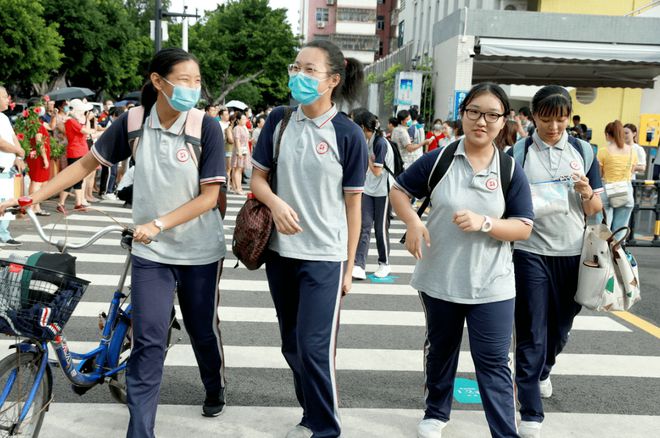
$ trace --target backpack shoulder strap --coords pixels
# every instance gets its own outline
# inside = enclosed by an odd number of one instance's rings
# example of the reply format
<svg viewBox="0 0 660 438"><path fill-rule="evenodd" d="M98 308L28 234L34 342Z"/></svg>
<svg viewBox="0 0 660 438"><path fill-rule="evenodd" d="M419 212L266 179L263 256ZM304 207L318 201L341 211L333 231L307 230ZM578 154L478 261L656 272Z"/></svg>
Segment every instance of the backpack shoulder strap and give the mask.
<svg viewBox="0 0 660 438"><path fill-rule="evenodd" d="M514 158L499 150L498 151L499 156L500 172L500 185L506 201L513 174L515 167L514 162L515 164Z"/></svg>
<svg viewBox="0 0 660 438"><path fill-rule="evenodd" d="M279 156L281 141L284 132L288 124L293 112L293 108L289 106L286 106L284 112L283 118L281 120L277 138L274 147L273 165L276 167Z"/></svg>
<svg viewBox="0 0 660 438"><path fill-rule="evenodd" d="M594 152L591 144L586 141L570 136L569 135L568 141L579 153L583 159L584 165L585 174L589 171L593 163L594 159Z"/></svg>
<svg viewBox="0 0 660 438"><path fill-rule="evenodd" d="M428 182L428 196L426 197L417 211L417 215L421 218L431 202L431 194L439 182L443 179L453 162L455 153L460 142L460 140L452 143L441 150L430 174Z"/></svg>
<svg viewBox="0 0 660 438"><path fill-rule="evenodd" d="M132 151L133 158L135 157L138 145L143 132L143 128L145 111L143 106L138 106L128 110L127 131L129 144Z"/></svg>
<svg viewBox="0 0 660 438"><path fill-rule="evenodd" d="M523 168L525 163L527 153L529 148L533 141L532 137L528 136L523 141L521 140L514 144L513 149L513 156L516 162L518 162Z"/></svg>
<svg viewBox="0 0 660 438"><path fill-rule="evenodd" d="M429 195L446 174L452 163L459 143L461 141L455 141L443 149L439 154L428 181Z"/></svg>
<svg viewBox="0 0 660 438"><path fill-rule="evenodd" d="M196 166L199 167L201 156L202 146L201 142L203 121L205 112L194 107L193 109L189 110L186 118L184 131L185 141L191 154L191 156Z"/></svg>

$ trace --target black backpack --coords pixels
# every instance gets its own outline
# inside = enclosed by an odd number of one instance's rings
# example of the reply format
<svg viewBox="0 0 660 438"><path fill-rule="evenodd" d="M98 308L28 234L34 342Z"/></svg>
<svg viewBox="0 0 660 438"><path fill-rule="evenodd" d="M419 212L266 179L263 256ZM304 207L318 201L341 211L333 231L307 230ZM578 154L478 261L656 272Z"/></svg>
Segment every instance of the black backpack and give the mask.
<svg viewBox="0 0 660 438"><path fill-rule="evenodd" d="M389 146L393 156L393 169L389 169L386 163L384 166L385 170L393 176L396 177L401 174L404 170L404 165L402 157L398 147L395 143L385 139Z"/></svg>
<svg viewBox="0 0 660 438"><path fill-rule="evenodd" d="M431 202L431 194L436 186L440 182L447 172L453 161L460 140L452 143L446 147L440 152L429 179L429 192L417 211L417 215L421 218ZM498 149L500 164L500 186L506 200L514 169L514 161L513 157L506 154ZM400 243L405 243L406 239L405 233L401 238Z"/></svg>

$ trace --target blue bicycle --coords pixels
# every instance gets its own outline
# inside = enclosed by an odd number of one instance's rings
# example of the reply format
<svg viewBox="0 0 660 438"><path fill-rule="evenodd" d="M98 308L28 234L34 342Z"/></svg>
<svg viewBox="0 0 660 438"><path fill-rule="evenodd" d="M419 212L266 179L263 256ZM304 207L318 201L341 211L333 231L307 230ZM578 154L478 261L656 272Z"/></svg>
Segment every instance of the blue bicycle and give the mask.
<svg viewBox="0 0 660 438"><path fill-rule="evenodd" d="M129 271L132 240L132 230L116 225L103 228L83 243L71 244L66 241L51 242L33 211L15 207L7 211L24 213L30 218L42 240L54 246L63 254L69 249L86 249L108 233L121 233L121 247L128 251L120 278L107 312L100 315L99 326L102 332L98 347L86 353L78 353L70 350L62 330L90 283L73 275L10 260L0 260L0 333L16 337L17 341L10 348L16 351L0 361L0 437L20 436L37 438L46 412L53 399L52 389L53 379L52 367L59 367L72 384L73 390L81 395L98 384L106 383L114 399L122 403L126 403L125 371L131 348L131 305L126 302L130 294L124 293L125 280ZM172 328L180 329L173 308L167 344L169 348ZM49 360L49 342L55 352L56 360Z"/></svg>

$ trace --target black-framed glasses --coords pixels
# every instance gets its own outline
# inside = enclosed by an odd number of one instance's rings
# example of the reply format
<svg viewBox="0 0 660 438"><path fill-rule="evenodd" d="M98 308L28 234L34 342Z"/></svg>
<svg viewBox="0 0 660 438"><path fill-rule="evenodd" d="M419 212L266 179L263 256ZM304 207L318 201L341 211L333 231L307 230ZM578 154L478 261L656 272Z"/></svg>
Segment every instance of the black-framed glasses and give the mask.
<svg viewBox="0 0 660 438"><path fill-rule="evenodd" d="M467 118L473 121L477 121L483 116L485 121L488 123L493 123L497 122L497 121L506 114L501 114L493 112L482 112L475 109L465 109L464 112Z"/></svg>

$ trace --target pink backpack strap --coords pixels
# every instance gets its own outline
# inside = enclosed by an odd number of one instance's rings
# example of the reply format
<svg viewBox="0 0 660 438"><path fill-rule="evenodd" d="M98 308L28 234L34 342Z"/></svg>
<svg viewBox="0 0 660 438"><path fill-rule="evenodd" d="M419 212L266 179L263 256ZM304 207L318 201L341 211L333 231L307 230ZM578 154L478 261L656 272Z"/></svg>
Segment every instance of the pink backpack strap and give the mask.
<svg viewBox="0 0 660 438"><path fill-rule="evenodd" d="M131 148L133 157L135 156L139 142L143 132L144 114L144 106L138 106L128 110L127 131L129 144Z"/></svg>
<svg viewBox="0 0 660 438"><path fill-rule="evenodd" d="M201 142L202 132L202 126L205 112L199 109L194 108L189 111L186 119L184 132L185 136L185 140L194 163L198 168L201 157L202 146Z"/></svg>

